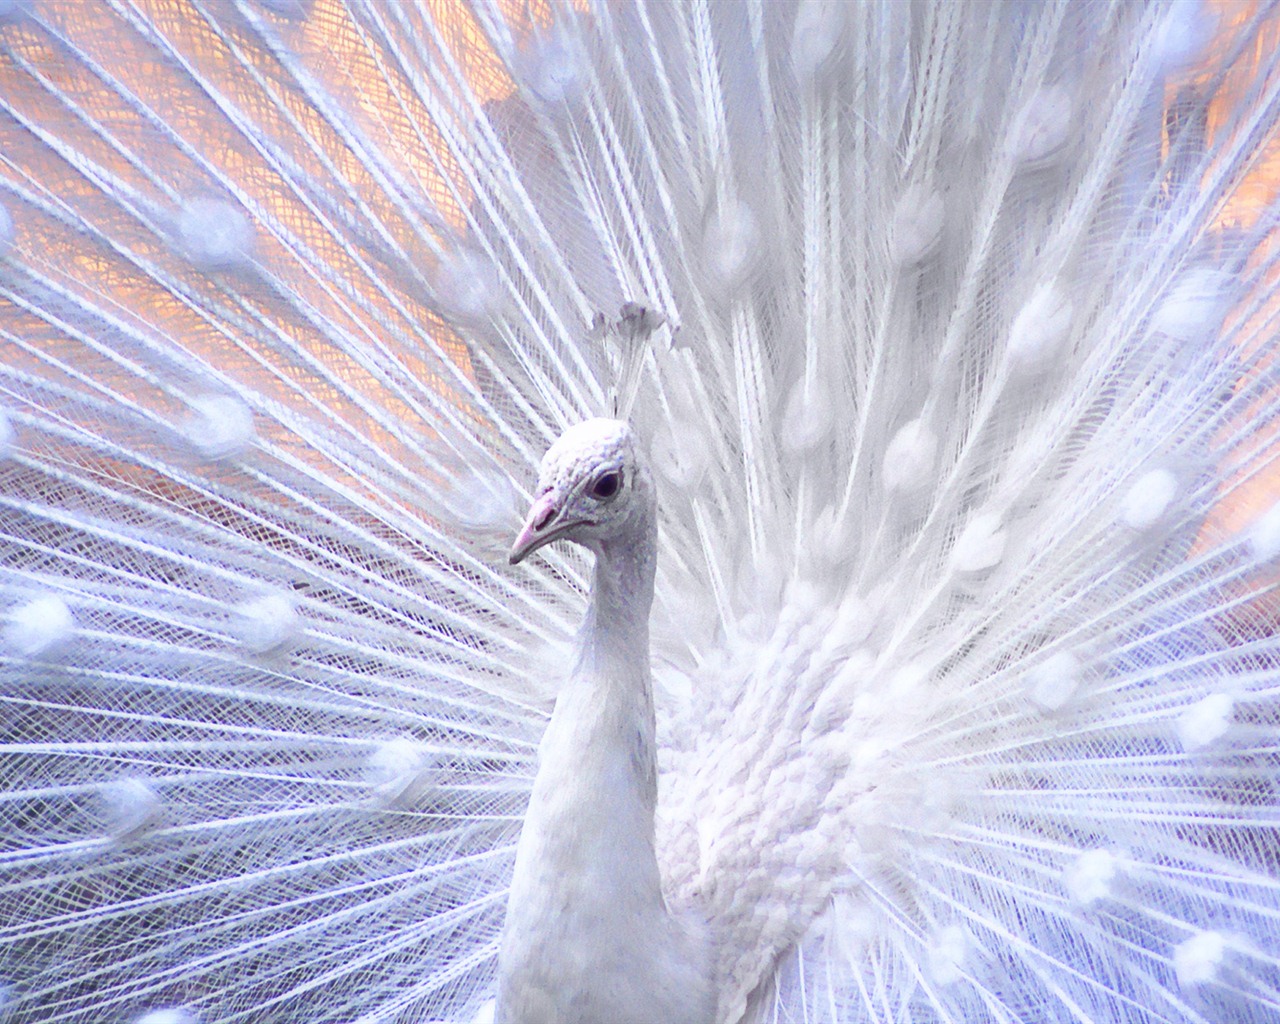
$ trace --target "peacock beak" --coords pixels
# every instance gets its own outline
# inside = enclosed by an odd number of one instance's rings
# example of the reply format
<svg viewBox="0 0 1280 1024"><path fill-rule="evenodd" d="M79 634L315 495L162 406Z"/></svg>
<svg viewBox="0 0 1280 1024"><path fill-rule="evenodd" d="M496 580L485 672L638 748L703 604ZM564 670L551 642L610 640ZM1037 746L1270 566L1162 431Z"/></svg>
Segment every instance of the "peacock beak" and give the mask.
<svg viewBox="0 0 1280 1024"><path fill-rule="evenodd" d="M538 498L531 507L524 524L513 544L509 557L510 564L516 565L530 554L560 536L574 523L570 520L561 520L555 492L550 492Z"/></svg>

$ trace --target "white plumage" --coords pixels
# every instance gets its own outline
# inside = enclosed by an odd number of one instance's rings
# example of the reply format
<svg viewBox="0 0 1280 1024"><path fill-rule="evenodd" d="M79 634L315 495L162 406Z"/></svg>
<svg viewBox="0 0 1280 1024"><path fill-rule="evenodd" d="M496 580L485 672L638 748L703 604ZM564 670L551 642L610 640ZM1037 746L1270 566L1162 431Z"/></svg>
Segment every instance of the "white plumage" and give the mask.
<svg viewBox="0 0 1280 1024"><path fill-rule="evenodd" d="M512 563L559 539L570 540L592 551L595 561L590 596L572 668L557 688L556 707L539 747L539 767L517 849L500 955L496 1020L501 1024L531 1021L710 1024L716 1007L711 981L712 939L696 901L670 909L664 897L654 843L657 777L648 627L657 561L656 495L652 474L628 427L617 420L591 419L568 428L543 459L537 497L511 552Z"/></svg>
<svg viewBox="0 0 1280 1024"><path fill-rule="evenodd" d="M514 922L506 946L584 984L585 1004L555 982L549 1012L640 1002L669 967L702 968L649 943L659 975L625 972L581 935L702 920L717 1021L1269 1022L1280 1018L1276 557L1280 556L1273 153L1280 116L1280 22L1272 3L551 3L262 0L0 1L0 1018L6 1024L467 1022L494 1012L508 896ZM625 417L654 476L658 531L652 616L627 671L652 682L657 778L653 849L607 827L612 746L576 741L596 682L574 654L591 584L590 561L564 544L507 564L541 457L561 434L596 416ZM561 843L538 823L592 811L584 836L639 852L545 884L513 870L544 733L559 693L544 778L562 780L548 817L530 814L527 845ZM609 886L644 876L643 900L612 899Z"/></svg>

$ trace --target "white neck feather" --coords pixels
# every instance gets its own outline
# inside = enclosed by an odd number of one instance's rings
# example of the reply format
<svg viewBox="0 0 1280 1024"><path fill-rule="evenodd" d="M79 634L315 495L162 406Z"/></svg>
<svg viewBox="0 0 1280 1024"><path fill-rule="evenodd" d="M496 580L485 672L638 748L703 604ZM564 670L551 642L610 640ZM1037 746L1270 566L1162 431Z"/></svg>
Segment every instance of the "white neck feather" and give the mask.
<svg viewBox="0 0 1280 1024"><path fill-rule="evenodd" d="M648 623L653 599L657 548L656 525L650 516L634 530L614 540L600 543L596 550L596 560L591 595L579 638L578 660L573 673L575 677L592 676L643 690L652 716Z"/></svg>
<svg viewBox="0 0 1280 1024"><path fill-rule="evenodd" d="M686 923L671 918L664 902L654 847L656 764L648 627L656 564L656 526L652 512L629 533L597 547L594 582L574 670L562 688L540 750L540 766L518 848L501 958L498 1020L707 1022L712 1016L704 943L695 939Z"/></svg>

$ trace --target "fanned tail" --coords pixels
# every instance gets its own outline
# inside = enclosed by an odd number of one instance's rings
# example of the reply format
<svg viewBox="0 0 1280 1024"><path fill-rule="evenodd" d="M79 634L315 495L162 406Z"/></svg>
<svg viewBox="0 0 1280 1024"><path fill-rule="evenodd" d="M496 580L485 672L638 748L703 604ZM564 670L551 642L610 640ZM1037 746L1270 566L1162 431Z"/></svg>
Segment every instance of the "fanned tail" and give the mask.
<svg viewBox="0 0 1280 1024"><path fill-rule="evenodd" d="M422 49L450 41L397 5L318 9L296 22L255 4L176 7L42 6L3 26L4 204L13 225L3 269L3 402L7 429L0 495L6 625L3 692L6 775L1 977L18 1020L76 1020L183 1005L227 1021L469 1018L487 997L508 874L547 692L530 683L531 653L562 644L576 598L566 583L493 568L514 529L527 471L571 406L524 400L442 317L464 315L475 281L448 282L475 198L449 158L443 133L473 121L483 100L458 78L422 81L421 69L445 70ZM566 391L588 386L565 370Z"/></svg>
<svg viewBox="0 0 1280 1024"><path fill-rule="evenodd" d="M583 562L551 547L515 570L504 562L540 454L566 425L592 414L631 415L661 476L662 548L653 627L663 757L659 847L673 901L706 908L717 935L722 1019L1268 1021L1280 1012L1275 826L1274 462L1277 452L1274 213L1259 177L1280 119L1275 5L646 4L116 3L96 7L32 2L0 13L0 613L6 615L0 659L0 1007L25 1024L169 1010L220 1022L471 1020L489 999L507 880L553 677L582 609Z"/></svg>

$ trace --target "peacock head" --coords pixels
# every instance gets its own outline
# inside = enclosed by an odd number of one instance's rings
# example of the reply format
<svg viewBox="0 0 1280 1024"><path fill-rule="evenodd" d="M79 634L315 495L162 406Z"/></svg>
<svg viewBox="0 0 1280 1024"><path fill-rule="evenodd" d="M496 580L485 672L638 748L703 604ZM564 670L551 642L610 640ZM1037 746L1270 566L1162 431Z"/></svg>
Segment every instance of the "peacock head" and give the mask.
<svg viewBox="0 0 1280 1024"><path fill-rule="evenodd" d="M534 551L561 537L598 552L612 541L633 536L653 522L654 485L638 453L638 447L630 427L621 421L596 417L568 428L545 454L540 467L538 495L510 552L510 564L517 564Z"/></svg>

